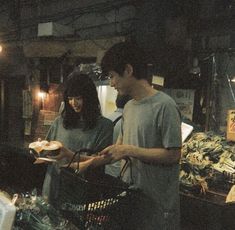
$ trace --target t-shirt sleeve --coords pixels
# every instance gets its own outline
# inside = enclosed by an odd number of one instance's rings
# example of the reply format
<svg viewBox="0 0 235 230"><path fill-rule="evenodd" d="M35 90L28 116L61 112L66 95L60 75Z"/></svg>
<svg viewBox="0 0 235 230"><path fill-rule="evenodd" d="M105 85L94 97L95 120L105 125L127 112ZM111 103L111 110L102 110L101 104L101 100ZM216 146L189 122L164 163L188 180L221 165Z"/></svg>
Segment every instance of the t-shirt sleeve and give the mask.
<svg viewBox="0 0 235 230"><path fill-rule="evenodd" d="M181 147L182 145L181 126L181 117L180 112L178 108L175 104L171 103L165 105L163 110L161 126L162 126L161 131L162 139L162 143L165 149L166 148L174 148Z"/></svg>

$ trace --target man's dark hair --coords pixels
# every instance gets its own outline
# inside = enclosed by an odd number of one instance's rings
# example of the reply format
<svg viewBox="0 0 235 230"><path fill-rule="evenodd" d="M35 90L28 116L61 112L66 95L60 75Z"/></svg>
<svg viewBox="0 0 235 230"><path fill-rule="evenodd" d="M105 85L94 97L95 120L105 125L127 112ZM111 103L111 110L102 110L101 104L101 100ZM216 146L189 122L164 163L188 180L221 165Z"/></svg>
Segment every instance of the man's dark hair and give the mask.
<svg viewBox="0 0 235 230"><path fill-rule="evenodd" d="M133 75L134 75L136 79L146 79L148 78L147 73L147 64L145 60L145 56L144 52L137 44L130 42L122 42L114 45L107 51L106 52L102 60L101 65L102 70L103 74L108 74L109 71L114 71L116 72L120 75L122 75L124 71L127 64L128 64L132 65L133 69Z"/></svg>
<svg viewBox="0 0 235 230"><path fill-rule="evenodd" d="M118 94L116 98L116 102L115 100L116 104L116 107L119 108L124 108L125 104L132 98L128 95L122 95Z"/></svg>
<svg viewBox="0 0 235 230"><path fill-rule="evenodd" d="M93 128L96 124L97 120L101 115L100 103L98 97L97 91L94 82L90 79L88 75L84 74L81 74L77 72L74 72L69 75L68 79L65 84L64 96L64 100L65 106L62 112L63 124L66 129L77 128L79 125L81 115L82 115L84 122L84 129L89 129ZM83 98L83 105L82 109L81 114L77 114L69 104L68 97L77 97L80 96Z"/></svg>

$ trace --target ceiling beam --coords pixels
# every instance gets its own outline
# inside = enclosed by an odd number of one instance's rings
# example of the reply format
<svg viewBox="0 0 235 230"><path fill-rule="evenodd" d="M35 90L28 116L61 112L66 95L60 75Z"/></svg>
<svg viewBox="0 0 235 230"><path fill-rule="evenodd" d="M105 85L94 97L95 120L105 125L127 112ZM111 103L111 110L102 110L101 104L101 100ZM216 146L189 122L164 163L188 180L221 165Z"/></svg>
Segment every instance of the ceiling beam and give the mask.
<svg viewBox="0 0 235 230"><path fill-rule="evenodd" d="M111 37L113 38L99 39L93 40L71 41L64 41L50 40L52 41L40 40L34 41L23 44L23 48L24 54L27 57L60 57L69 50L70 52L69 57L97 57L98 53L99 53L106 50L112 46L114 44L125 40L125 38L123 37Z"/></svg>

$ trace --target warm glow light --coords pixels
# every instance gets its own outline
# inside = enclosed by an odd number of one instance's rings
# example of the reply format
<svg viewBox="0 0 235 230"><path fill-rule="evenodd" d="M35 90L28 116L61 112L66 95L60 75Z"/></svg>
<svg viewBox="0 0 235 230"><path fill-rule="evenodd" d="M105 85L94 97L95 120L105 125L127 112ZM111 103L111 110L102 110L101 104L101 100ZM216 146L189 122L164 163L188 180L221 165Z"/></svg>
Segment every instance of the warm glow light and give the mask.
<svg viewBox="0 0 235 230"><path fill-rule="evenodd" d="M235 83L235 76L231 78L231 82Z"/></svg>
<svg viewBox="0 0 235 230"><path fill-rule="evenodd" d="M2 45L0 45L0 53L1 53L3 49Z"/></svg>
<svg viewBox="0 0 235 230"><path fill-rule="evenodd" d="M43 101L46 97L46 93L45 92L41 92L41 91L38 93L39 99L40 97Z"/></svg>

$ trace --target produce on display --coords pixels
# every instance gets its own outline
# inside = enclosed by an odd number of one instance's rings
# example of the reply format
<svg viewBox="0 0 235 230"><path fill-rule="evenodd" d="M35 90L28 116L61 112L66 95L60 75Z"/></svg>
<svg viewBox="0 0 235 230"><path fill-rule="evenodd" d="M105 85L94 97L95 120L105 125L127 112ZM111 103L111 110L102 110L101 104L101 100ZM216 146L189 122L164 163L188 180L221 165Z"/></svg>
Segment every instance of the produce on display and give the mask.
<svg viewBox="0 0 235 230"><path fill-rule="evenodd" d="M235 148L233 142L227 142L224 135L218 135L212 132L203 133L202 131L198 133L194 133L188 141L183 144L182 151L180 178L181 189L185 190L198 191L202 193L206 193L206 191L212 187L219 187L222 189L229 189L234 184L235 180Z"/></svg>

